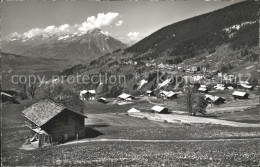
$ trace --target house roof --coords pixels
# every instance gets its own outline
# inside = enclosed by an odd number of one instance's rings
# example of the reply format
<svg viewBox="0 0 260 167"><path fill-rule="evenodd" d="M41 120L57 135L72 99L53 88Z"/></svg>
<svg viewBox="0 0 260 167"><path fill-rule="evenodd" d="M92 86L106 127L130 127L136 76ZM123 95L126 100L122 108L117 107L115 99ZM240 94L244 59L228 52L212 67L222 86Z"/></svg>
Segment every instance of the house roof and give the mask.
<svg viewBox="0 0 260 167"><path fill-rule="evenodd" d="M88 90L88 92L92 94L96 94L96 91L94 90Z"/></svg>
<svg viewBox="0 0 260 167"><path fill-rule="evenodd" d="M251 89L253 86L245 84L239 84L243 87L246 88Z"/></svg>
<svg viewBox="0 0 260 167"><path fill-rule="evenodd" d="M171 97L175 95L177 93L175 93L171 91L165 96L170 97Z"/></svg>
<svg viewBox="0 0 260 167"><path fill-rule="evenodd" d="M148 90L147 89L146 93L152 93L154 91Z"/></svg>
<svg viewBox="0 0 260 167"><path fill-rule="evenodd" d="M205 85L200 85L201 88L207 88L209 86Z"/></svg>
<svg viewBox="0 0 260 167"><path fill-rule="evenodd" d="M24 110L22 112L23 115L38 126L41 126L45 124L54 117L62 112L66 109L69 111L70 111L86 118L87 118L86 116L80 113L70 110L63 105L61 104L56 103L52 101L48 100L44 99L46 100L42 100L36 103Z"/></svg>
<svg viewBox="0 0 260 167"><path fill-rule="evenodd" d="M106 98L102 97L101 97L97 100L102 100L106 101Z"/></svg>
<svg viewBox="0 0 260 167"><path fill-rule="evenodd" d="M241 96L242 97L246 95L248 93L244 92L234 91L232 95L237 96Z"/></svg>
<svg viewBox="0 0 260 167"><path fill-rule="evenodd" d="M218 100L219 99L224 99L224 98L217 96L215 96L207 94L205 96L206 99L209 99L214 102Z"/></svg>
<svg viewBox="0 0 260 167"><path fill-rule="evenodd" d="M96 94L96 91L94 90L84 90L80 91L81 96L83 94L89 93L94 94Z"/></svg>
<svg viewBox="0 0 260 167"><path fill-rule="evenodd" d="M208 88L201 87L197 90L202 91L206 91L207 89Z"/></svg>
<svg viewBox="0 0 260 167"><path fill-rule="evenodd" d="M126 99L134 96L124 93L118 96L118 97L122 99Z"/></svg>
<svg viewBox="0 0 260 167"><path fill-rule="evenodd" d="M216 89L221 90L225 90L227 88L225 87L216 87Z"/></svg>
<svg viewBox="0 0 260 167"><path fill-rule="evenodd" d="M13 97L13 96L7 93L3 92L1 92L1 95L4 96Z"/></svg>
<svg viewBox="0 0 260 167"><path fill-rule="evenodd" d="M161 91L160 94L162 94L166 96L166 95L170 93L167 91Z"/></svg>
<svg viewBox="0 0 260 167"><path fill-rule="evenodd" d="M163 110L167 108L160 106L155 106L150 109L153 110L157 112L161 112Z"/></svg>
<svg viewBox="0 0 260 167"><path fill-rule="evenodd" d="M134 108L132 108L126 112L131 113L135 113L140 112L140 111Z"/></svg>

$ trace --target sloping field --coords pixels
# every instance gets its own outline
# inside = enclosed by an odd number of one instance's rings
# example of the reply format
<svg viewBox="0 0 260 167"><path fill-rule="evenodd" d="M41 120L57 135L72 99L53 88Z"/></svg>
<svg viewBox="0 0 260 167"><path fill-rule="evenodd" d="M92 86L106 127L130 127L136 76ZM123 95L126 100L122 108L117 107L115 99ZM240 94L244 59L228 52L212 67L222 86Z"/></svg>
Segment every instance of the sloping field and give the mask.
<svg viewBox="0 0 260 167"><path fill-rule="evenodd" d="M260 140L243 140L241 141L219 141L210 142L212 141L200 142L174 142L170 143L154 142L120 142L116 141L80 143L71 145L60 146L52 148L33 150L28 151L11 149L7 150L3 150L2 162L4 166L33 166L37 165L42 166L103 166L111 167L124 166L199 166L203 167L214 166L248 166L253 167L259 166L260 148Z"/></svg>
<svg viewBox="0 0 260 167"><path fill-rule="evenodd" d="M236 122L223 120L215 119L211 118L199 117L197 115L197 117L186 115L168 114L158 114L140 113L136 113L129 115L131 116L141 118L146 118L149 120L157 121L162 122L166 122L178 124L178 123L189 124L212 124L228 126L239 127L259 127L260 129L260 124L252 124Z"/></svg>

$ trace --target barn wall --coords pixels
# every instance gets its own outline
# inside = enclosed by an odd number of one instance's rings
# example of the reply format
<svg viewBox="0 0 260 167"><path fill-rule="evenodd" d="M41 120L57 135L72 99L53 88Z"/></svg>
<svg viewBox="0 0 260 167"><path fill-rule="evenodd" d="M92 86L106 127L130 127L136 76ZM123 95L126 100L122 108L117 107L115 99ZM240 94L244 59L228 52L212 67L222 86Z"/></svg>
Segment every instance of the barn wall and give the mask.
<svg viewBox="0 0 260 167"><path fill-rule="evenodd" d="M55 117L51 120L43 127L42 127L46 132L52 136L52 141L55 142L60 140L69 140L76 139L76 135L77 133L79 138L85 136L84 121L84 117L78 115L71 112L65 111ZM81 120L82 122L83 120L83 125L79 125ZM66 139L66 134L68 138Z"/></svg>

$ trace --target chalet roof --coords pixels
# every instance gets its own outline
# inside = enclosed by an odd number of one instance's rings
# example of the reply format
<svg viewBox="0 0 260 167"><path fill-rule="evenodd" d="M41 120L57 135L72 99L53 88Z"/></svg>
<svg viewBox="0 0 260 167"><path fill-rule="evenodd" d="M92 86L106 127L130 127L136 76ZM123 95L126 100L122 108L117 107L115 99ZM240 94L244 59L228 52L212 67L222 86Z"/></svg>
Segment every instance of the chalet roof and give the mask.
<svg viewBox="0 0 260 167"><path fill-rule="evenodd" d="M150 109L153 110L157 112L161 112L163 110L167 108L160 106L155 106Z"/></svg>
<svg viewBox="0 0 260 167"><path fill-rule="evenodd" d="M106 101L106 98L102 97L101 97L97 100L102 100Z"/></svg>
<svg viewBox="0 0 260 167"><path fill-rule="evenodd" d="M209 99L214 102L218 100L219 99L224 99L224 98L217 96L215 96L207 94L205 96L206 99Z"/></svg>
<svg viewBox="0 0 260 167"><path fill-rule="evenodd" d="M239 84L243 87L246 88L251 89L253 86L245 84Z"/></svg>
<svg viewBox="0 0 260 167"><path fill-rule="evenodd" d="M234 91L232 95L237 96L241 96L242 97L246 95L248 93L244 92Z"/></svg>
<svg viewBox="0 0 260 167"><path fill-rule="evenodd" d="M134 108L132 108L126 112L130 113L139 113L140 111Z"/></svg>
<svg viewBox="0 0 260 167"><path fill-rule="evenodd" d="M24 110L22 112L23 115L38 126L40 127L41 126L45 124L54 117L62 112L66 109L77 114L86 118L86 116L80 113L70 110L63 105L61 104L56 103L52 101L48 100L44 99L46 100L42 100L36 103Z"/></svg>
<svg viewBox="0 0 260 167"><path fill-rule="evenodd" d="M122 99L126 99L134 96L124 93L118 96L118 97Z"/></svg>
<svg viewBox="0 0 260 167"><path fill-rule="evenodd" d="M231 90L235 89L231 86L226 87L230 90Z"/></svg>
<svg viewBox="0 0 260 167"><path fill-rule="evenodd" d="M169 97L173 97L172 96L176 95L176 93L171 91L165 96Z"/></svg>
<svg viewBox="0 0 260 167"><path fill-rule="evenodd" d="M207 89L208 88L201 87L197 90L202 91L206 91Z"/></svg>
<svg viewBox="0 0 260 167"><path fill-rule="evenodd" d="M216 89L221 90L225 90L227 88L225 87L216 87Z"/></svg>
<svg viewBox="0 0 260 167"><path fill-rule="evenodd" d="M209 86L205 85L200 85L201 88L207 88Z"/></svg>
<svg viewBox="0 0 260 167"><path fill-rule="evenodd" d="M89 93L94 94L96 94L96 91L94 90L84 90L80 91L81 96L83 94Z"/></svg>
<svg viewBox="0 0 260 167"><path fill-rule="evenodd" d="M147 90L146 93L149 93L147 94L154 92L151 90Z"/></svg>
<svg viewBox="0 0 260 167"><path fill-rule="evenodd" d="M96 94L96 91L94 90L88 90L88 92L92 94Z"/></svg>
<svg viewBox="0 0 260 167"><path fill-rule="evenodd" d="M4 96L13 97L13 96L7 93L3 92L1 92L1 96Z"/></svg>

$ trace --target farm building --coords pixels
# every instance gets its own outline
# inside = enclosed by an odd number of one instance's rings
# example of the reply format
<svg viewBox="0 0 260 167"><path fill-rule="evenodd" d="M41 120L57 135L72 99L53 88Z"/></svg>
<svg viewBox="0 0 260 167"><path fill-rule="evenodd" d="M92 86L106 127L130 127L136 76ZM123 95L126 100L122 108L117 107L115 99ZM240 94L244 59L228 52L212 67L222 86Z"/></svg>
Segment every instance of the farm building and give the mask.
<svg viewBox="0 0 260 167"><path fill-rule="evenodd" d="M94 90L84 90L80 91L80 99L83 100L94 100L96 95L96 91Z"/></svg>
<svg viewBox="0 0 260 167"><path fill-rule="evenodd" d="M198 92L203 93L208 93L208 88L202 87L201 86L198 90Z"/></svg>
<svg viewBox="0 0 260 167"><path fill-rule="evenodd" d="M109 103L105 100L107 99L102 97L98 99L98 102L105 103L103 104Z"/></svg>
<svg viewBox="0 0 260 167"><path fill-rule="evenodd" d="M223 90L227 89L227 88L225 84L217 84L217 85L213 87L218 90Z"/></svg>
<svg viewBox="0 0 260 167"><path fill-rule="evenodd" d="M234 99L248 99L249 95L248 93L244 92L234 91L232 95L233 95Z"/></svg>
<svg viewBox="0 0 260 167"><path fill-rule="evenodd" d="M41 100L21 112L25 119L25 124L33 131L34 137L30 140L38 143L38 147L42 147L46 145L50 145L57 142L59 143L74 139L81 138L85 136L85 120L86 116L80 113L71 110L62 105L49 100Z"/></svg>
<svg viewBox="0 0 260 167"><path fill-rule="evenodd" d="M253 90L253 86L245 84L239 84L238 87L239 89L250 90L252 91Z"/></svg>
<svg viewBox="0 0 260 167"><path fill-rule="evenodd" d="M226 87L230 90L233 90L235 88L231 86Z"/></svg>
<svg viewBox="0 0 260 167"><path fill-rule="evenodd" d="M213 104L216 105L223 104L226 100L224 98L220 97L207 94L206 93L205 98L208 102Z"/></svg>
<svg viewBox="0 0 260 167"><path fill-rule="evenodd" d="M131 113L140 113L140 111L134 108L132 108L126 112L130 114Z"/></svg>
<svg viewBox="0 0 260 167"><path fill-rule="evenodd" d="M7 93L3 92L1 92L1 102L4 103L19 104L19 102L15 100L15 98L11 95Z"/></svg>
<svg viewBox="0 0 260 167"><path fill-rule="evenodd" d="M160 106L155 106L151 108L152 111L156 113L166 114L169 113L168 108L167 108Z"/></svg>
<svg viewBox="0 0 260 167"><path fill-rule="evenodd" d="M133 100L135 97L131 95L124 93L120 95L117 97L121 100L126 101Z"/></svg>
<svg viewBox="0 0 260 167"><path fill-rule="evenodd" d="M161 97L165 99L176 99L177 97L177 93L175 93L171 91L167 92L169 91L161 91L160 94Z"/></svg>
<svg viewBox="0 0 260 167"><path fill-rule="evenodd" d="M147 90L146 93L147 96L154 96L155 94L154 95L154 91L150 90Z"/></svg>

